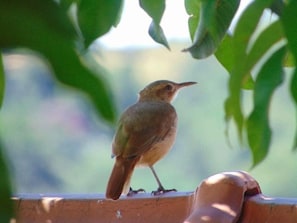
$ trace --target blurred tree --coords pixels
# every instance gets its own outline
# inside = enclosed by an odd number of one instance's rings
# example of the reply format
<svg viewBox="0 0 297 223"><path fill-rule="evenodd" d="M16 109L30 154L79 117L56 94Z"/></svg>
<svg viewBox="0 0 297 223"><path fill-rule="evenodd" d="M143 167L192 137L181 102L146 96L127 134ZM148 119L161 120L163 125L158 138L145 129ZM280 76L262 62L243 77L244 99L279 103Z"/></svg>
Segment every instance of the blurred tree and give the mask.
<svg viewBox="0 0 297 223"><path fill-rule="evenodd" d="M229 83L229 95L225 102L226 123L235 120L240 140L246 131L253 158L253 165L257 164L265 158L268 152L271 140L271 131L269 123L269 106L274 91L282 82L285 66L295 67L297 57L297 29L294 23L297 18L297 1L291 0L254 0L243 12L236 25L234 32L228 34L228 30L238 8L241 0L185 0L185 7L189 16L189 32L194 44L183 51L191 53L194 58L201 59L214 54L219 62L230 72ZM113 123L115 119L115 110L108 85L103 78L104 72L102 68L94 72L84 62L84 55L93 41L108 32L112 26L116 26L119 23L123 0L3 0L0 3L0 46L2 50L20 48L28 48L41 54L49 63L57 80L62 83L81 90L90 98L99 114L106 121ZM149 35L157 42L169 48L169 46L160 24L163 14L166 9L165 0L139 0L140 6L153 19L149 29ZM245 116L243 112L242 101L242 94L244 89L249 89L254 91L253 110L249 115ZM263 14L268 9L276 18L264 29L258 31L258 25ZM297 103L297 71L294 67L294 72L291 80L290 91L294 102ZM3 101L5 81L3 65L0 57L0 107ZM1 176L8 176L7 168L1 168ZM297 133L292 148L297 149ZM5 190L4 196L8 198L11 190ZM74 8L74 12L68 13ZM255 71L255 67L260 68Z"/></svg>

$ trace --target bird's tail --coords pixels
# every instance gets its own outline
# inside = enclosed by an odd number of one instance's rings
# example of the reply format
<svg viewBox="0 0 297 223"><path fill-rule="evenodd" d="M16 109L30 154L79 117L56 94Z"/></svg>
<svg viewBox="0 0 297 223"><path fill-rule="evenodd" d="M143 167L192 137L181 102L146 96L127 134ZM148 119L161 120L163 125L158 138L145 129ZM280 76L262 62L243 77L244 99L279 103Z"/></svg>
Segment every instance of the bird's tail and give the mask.
<svg viewBox="0 0 297 223"><path fill-rule="evenodd" d="M124 159L120 157L117 157L111 174L107 185L106 194L106 198L109 199L117 200L123 192L124 193L128 193L130 186L130 180L135 166L137 162L137 159Z"/></svg>

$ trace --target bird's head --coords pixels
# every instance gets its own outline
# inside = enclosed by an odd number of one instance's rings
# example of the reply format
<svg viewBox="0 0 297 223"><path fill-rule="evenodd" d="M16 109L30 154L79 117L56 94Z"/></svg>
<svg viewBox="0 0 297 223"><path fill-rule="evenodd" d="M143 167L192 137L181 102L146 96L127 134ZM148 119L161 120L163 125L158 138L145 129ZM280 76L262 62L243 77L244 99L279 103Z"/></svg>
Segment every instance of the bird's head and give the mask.
<svg viewBox="0 0 297 223"><path fill-rule="evenodd" d="M189 82L177 83L167 80L160 80L151 83L144 88L144 89L139 92L139 101L164 101L169 103L174 99L177 94L177 93L181 88L195 84L197 83L195 82Z"/></svg>

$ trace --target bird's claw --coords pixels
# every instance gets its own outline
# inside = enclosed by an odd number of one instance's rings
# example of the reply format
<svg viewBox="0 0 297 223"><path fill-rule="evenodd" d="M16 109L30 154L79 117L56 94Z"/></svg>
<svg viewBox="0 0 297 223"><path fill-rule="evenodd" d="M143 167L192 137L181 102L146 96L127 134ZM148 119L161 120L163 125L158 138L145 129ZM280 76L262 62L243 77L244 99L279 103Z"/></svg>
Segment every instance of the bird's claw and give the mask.
<svg viewBox="0 0 297 223"><path fill-rule="evenodd" d="M141 188L136 190L133 190L130 186L130 189L127 195L128 196L132 196L141 192L145 192L145 190Z"/></svg>
<svg viewBox="0 0 297 223"><path fill-rule="evenodd" d="M152 194L155 196L164 194L170 192L177 192L177 190L175 189L164 189L162 186L161 188L159 187L156 191L152 191Z"/></svg>

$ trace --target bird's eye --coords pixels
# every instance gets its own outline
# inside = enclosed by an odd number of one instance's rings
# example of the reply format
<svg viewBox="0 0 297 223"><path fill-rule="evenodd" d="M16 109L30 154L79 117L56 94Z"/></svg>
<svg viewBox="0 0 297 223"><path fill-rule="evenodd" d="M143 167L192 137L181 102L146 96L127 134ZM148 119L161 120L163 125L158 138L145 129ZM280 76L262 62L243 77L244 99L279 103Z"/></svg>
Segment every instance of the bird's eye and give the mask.
<svg viewBox="0 0 297 223"><path fill-rule="evenodd" d="M171 91L173 88L173 86L169 84L168 83L165 87L166 90Z"/></svg>

